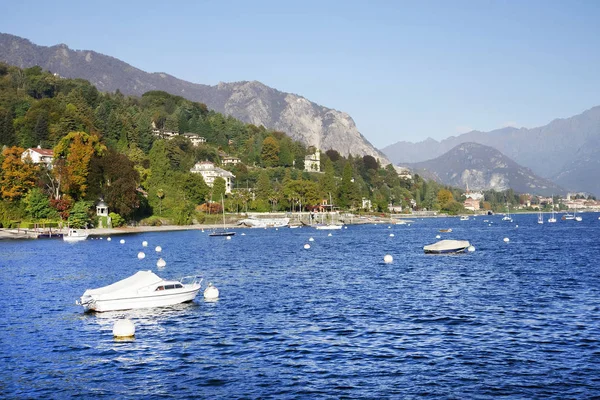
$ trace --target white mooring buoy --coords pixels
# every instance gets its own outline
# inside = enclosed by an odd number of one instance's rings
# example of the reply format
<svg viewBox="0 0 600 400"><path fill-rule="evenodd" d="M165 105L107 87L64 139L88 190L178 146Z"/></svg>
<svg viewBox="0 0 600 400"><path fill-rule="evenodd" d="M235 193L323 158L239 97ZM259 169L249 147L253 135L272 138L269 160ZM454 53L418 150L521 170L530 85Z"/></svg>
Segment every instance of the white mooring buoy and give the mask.
<svg viewBox="0 0 600 400"><path fill-rule="evenodd" d="M208 287L205 289L204 294L204 298L208 300L214 300L218 299L219 295L219 290L211 283L209 283Z"/></svg>
<svg viewBox="0 0 600 400"><path fill-rule="evenodd" d="M387 264L389 264L393 262L393 256L388 254L384 256L384 262Z"/></svg>
<svg viewBox="0 0 600 400"><path fill-rule="evenodd" d="M314 240L311 236L308 240L311 242L315 241Z"/></svg>
<svg viewBox="0 0 600 400"><path fill-rule="evenodd" d="M121 319L114 323L113 330L113 336L116 338L129 338L134 337L135 333L135 327L133 323L128 319Z"/></svg>
<svg viewBox="0 0 600 400"><path fill-rule="evenodd" d="M333 235L330 233L329 232L328 237L331 237Z"/></svg>
<svg viewBox="0 0 600 400"><path fill-rule="evenodd" d="M162 250L161 246L156 246L155 249L156 252L160 253Z"/></svg>
<svg viewBox="0 0 600 400"><path fill-rule="evenodd" d="M395 236L392 232L389 236L390 237L394 237Z"/></svg>
<svg viewBox="0 0 600 400"><path fill-rule="evenodd" d="M138 259L141 260L145 258L145 253L143 252L139 252L137 256Z"/></svg>
<svg viewBox="0 0 600 400"><path fill-rule="evenodd" d="M508 243L510 240L510 239L506 237L506 238L503 239L503 241Z"/></svg>
<svg viewBox="0 0 600 400"><path fill-rule="evenodd" d="M304 249L310 249L311 245L310 247L310 244L305 244L304 247Z"/></svg>
<svg viewBox="0 0 600 400"><path fill-rule="evenodd" d="M120 244L124 244L125 242L124 238L123 240L122 238L120 241Z"/></svg>
<svg viewBox="0 0 600 400"><path fill-rule="evenodd" d="M109 238L108 236L107 241L111 241L112 240L110 236Z"/></svg>
<svg viewBox="0 0 600 400"><path fill-rule="evenodd" d="M470 246L467 248L468 252L473 252L475 251L475 247L471 245L472 246Z"/></svg>
<svg viewBox="0 0 600 400"><path fill-rule="evenodd" d="M231 240L231 236L226 236L226 240Z"/></svg>
<svg viewBox="0 0 600 400"><path fill-rule="evenodd" d="M159 258L156 265L157 265L158 268L164 268L166 265L166 263L164 259L160 258Z"/></svg>
<svg viewBox="0 0 600 400"><path fill-rule="evenodd" d="M147 241L143 241L142 244L143 247L147 247L148 246L148 242Z"/></svg>
<svg viewBox="0 0 600 400"><path fill-rule="evenodd" d="M442 237L440 235L436 235L436 239L440 239Z"/></svg>

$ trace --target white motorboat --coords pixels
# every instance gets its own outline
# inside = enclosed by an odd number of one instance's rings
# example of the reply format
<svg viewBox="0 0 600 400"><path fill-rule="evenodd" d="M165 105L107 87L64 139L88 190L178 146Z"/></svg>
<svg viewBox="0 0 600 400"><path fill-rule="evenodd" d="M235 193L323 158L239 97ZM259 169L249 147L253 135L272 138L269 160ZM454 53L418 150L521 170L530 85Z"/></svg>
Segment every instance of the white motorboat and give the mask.
<svg viewBox="0 0 600 400"><path fill-rule="evenodd" d="M76 304L83 306L85 311L94 311L101 312L167 306L188 302L194 299L201 287L202 278L198 276L189 276L176 280L164 280L149 270L147 271L140 271L129 277L104 287L86 290Z"/></svg>
<svg viewBox="0 0 600 400"><path fill-rule="evenodd" d="M319 224L314 226L318 230L339 230L343 228L343 225L339 224Z"/></svg>
<svg viewBox="0 0 600 400"><path fill-rule="evenodd" d="M567 213L565 214L560 218L563 220L575 220L575 215Z"/></svg>
<svg viewBox="0 0 600 400"><path fill-rule="evenodd" d="M258 218L253 216L242 220L238 224L244 225L253 228L263 228L276 227L274 228L284 227L288 225L291 219L287 218Z"/></svg>
<svg viewBox="0 0 600 400"><path fill-rule="evenodd" d="M464 252L470 247L470 242L465 240L442 240L433 244L424 246L424 252L427 254L437 254L460 253Z"/></svg>
<svg viewBox="0 0 600 400"><path fill-rule="evenodd" d="M62 237L64 241L72 243L86 240L87 239L89 234L86 230L73 229L69 229L68 233Z"/></svg>
<svg viewBox="0 0 600 400"><path fill-rule="evenodd" d="M465 215L464 215L460 217L460 221L467 221L469 220L469 216Z"/></svg>

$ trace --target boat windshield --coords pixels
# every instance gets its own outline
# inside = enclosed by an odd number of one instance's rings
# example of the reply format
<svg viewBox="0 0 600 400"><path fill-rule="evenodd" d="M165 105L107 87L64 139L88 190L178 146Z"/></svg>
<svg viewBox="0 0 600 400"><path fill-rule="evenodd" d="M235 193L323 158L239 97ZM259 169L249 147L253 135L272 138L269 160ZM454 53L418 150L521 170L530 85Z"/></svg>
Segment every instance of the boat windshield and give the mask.
<svg viewBox="0 0 600 400"><path fill-rule="evenodd" d="M183 288L182 284L178 284L171 284L162 286L158 286L155 290L155 291L168 290L175 289L179 289Z"/></svg>

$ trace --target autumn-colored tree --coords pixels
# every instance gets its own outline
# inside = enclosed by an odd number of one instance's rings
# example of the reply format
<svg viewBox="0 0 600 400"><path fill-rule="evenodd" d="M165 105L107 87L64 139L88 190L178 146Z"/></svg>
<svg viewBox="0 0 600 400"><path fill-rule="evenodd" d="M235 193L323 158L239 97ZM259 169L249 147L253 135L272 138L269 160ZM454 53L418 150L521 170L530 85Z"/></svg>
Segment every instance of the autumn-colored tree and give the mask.
<svg viewBox="0 0 600 400"><path fill-rule="evenodd" d="M262 146L261 155L262 162L265 167L270 167L277 166L279 162L279 153L280 147L278 141L273 137L269 136L263 140Z"/></svg>
<svg viewBox="0 0 600 400"><path fill-rule="evenodd" d="M54 149L54 156L58 163L63 162L65 168L57 168L56 173L61 174L60 179L64 192L69 194L76 199L84 197L88 188L88 183L87 179L89 172L90 164L92 156L96 155L101 156L106 150L106 146L100 142L96 135L91 135L85 132L71 132L61 139Z"/></svg>
<svg viewBox="0 0 600 400"><path fill-rule="evenodd" d="M444 207L454 200L454 198L452 194L449 190L445 189L440 189L437 195L437 200L439 204L443 207Z"/></svg>
<svg viewBox="0 0 600 400"><path fill-rule="evenodd" d="M13 147L5 148L2 153L3 157L2 168L0 179L0 187L2 198L11 201L17 200L26 195L29 190L35 186L38 169L35 165L29 162L24 162L21 158L24 149L19 147Z"/></svg>

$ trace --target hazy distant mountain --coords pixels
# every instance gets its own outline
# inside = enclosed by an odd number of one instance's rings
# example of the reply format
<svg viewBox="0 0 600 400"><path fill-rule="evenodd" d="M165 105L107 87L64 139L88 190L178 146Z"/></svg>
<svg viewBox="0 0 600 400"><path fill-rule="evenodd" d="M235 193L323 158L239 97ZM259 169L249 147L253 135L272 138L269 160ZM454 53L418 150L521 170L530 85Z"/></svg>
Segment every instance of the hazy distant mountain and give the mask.
<svg viewBox="0 0 600 400"><path fill-rule="evenodd" d="M556 181L569 190L586 191L599 194L597 178L600 174L600 165L596 162L598 154L590 154L590 144L599 142L600 136L600 105L570 118L555 120L544 126L530 129L509 127L488 132L472 131L459 136L453 136L439 142L432 139L417 143L399 142L381 149L393 163L409 163L422 161L440 156L461 143L474 142L494 147L520 164L532 169L536 174L549 179L560 179Z"/></svg>
<svg viewBox="0 0 600 400"><path fill-rule="evenodd" d="M357 129L353 119L346 113L320 106L298 95L279 91L256 81L246 82L221 83L215 86L191 83L174 77L165 73L147 73L115 58L91 51L83 50L71 50L64 44L48 47L35 45L28 40L12 35L0 33L0 61L23 68L38 65L47 70L69 78L81 78L91 81L99 90L110 92L118 90L125 94L139 96L150 90L160 90L192 100L205 103L209 108L255 125L283 131L295 139L324 150L335 149L344 155L371 155L388 164L387 158L367 141Z"/></svg>
<svg viewBox="0 0 600 400"><path fill-rule="evenodd" d="M417 163L405 164L415 172L427 178L452 186L464 188L468 185L470 190L486 190L493 189L500 191L510 188L518 192L545 195L562 194L566 191L550 181L536 175L529 169L521 166L494 148L475 143L464 143L455 147L446 153L434 159Z"/></svg>

